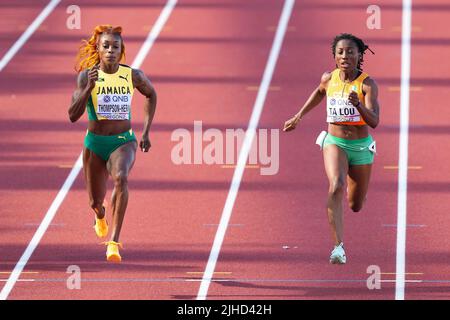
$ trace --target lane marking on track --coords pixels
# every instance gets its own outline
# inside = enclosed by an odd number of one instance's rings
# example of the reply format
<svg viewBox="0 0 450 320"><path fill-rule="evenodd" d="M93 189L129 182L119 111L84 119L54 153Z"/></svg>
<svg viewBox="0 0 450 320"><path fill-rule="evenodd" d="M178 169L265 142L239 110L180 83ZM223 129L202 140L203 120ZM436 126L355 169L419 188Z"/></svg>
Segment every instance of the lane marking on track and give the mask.
<svg viewBox="0 0 450 320"><path fill-rule="evenodd" d="M410 86L409 91L412 92L418 92L423 90L423 87L421 86ZM401 87L399 86L390 86L389 88L388 86L388 91L393 92L399 92L401 91Z"/></svg>
<svg viewBox="0 0 450 320"><path fill-rule="evenodd" d="M243 224L228 224L228 227L242 227L245 225ZM208 227L216 227L220 225L218 224L203 224L203 226Z"/></svg>
<svg viewBox="0 0 450 320"><path fill-rule="evenodd" d="M216 271L212 274L219 275L230 275L233 273L231 272L222 272ZM203 275L203 272L186 272L186 274L197 275L195 274L202 275Z"/></svg>
<svg viewBox="0 0 450 320"><path fill-rule="evenodd" d="M15 267L8 280L0 293L0 300L6 300L13 287L18 280L24 268L32 254L38 245L45 232L48 228L58 209L76 178L82 166L82 155L80 154L74 166L59 192L48 210L44 218L27 247L25 251L20 258Z"/></svg>
<svg viewBox="0 0 450 320"><path fill-rule="evenodd" d="M286 28L286 32L293 32L297 30L298 29L294 26L289 26ZM266 30L272 32L276 31L277 26L268 26L267 25Z"/></svg>
<svg viewBox="0 0 450 320"><path fill-rule="evenodd" d="M420 26L411 26L411 32L419 32L423 31L423 28ZM402 30L402 26L393 26L391 29L391 31L396 32L401 32Z"/></svg>
<svg viewBox="0 0 450 320"><path fill-rule="evenodd" d="M17 30L21 31L25 31L28 27L28 25L25 25L21 24L23 25L18 25L16 29ZM46 25L41 25L36 29L39 31L46 31L48 30L48 26Z"/></svg>
<svg viewBox="0 0 450 320"><path fill-rule="evenodd" d="M143 31L145 31L149 32L153 26L154 25L144 25L142 28ZM173 29L173 27L169 25L165 25L162 30L166 32L167 31L172 31Z"/></svg>
<svg viewBox="0 0 450 320"><path fill-rule="evenodd" d="M53 226L60 227L66 226L66 224L64 223L50 223L49 226ZM41 224L39 223L24 223L24 226L38 226Z"/></svg>
<svg viewBox="0 0 450 320"><path fill-rule="evenodd" d="M246 90L251 91L257 91L261 88L258 86L248 86L247 85ZM281 87L279 86L269 86L268 91L280 91L281 89Z"/></svg>
<svg viewBox="0 0 450 320"><path fill-rule="evenodd" d="M154 43L156 39L164 27L172 12L176 4L177 4L177 0L169 0L166 4L156 22L153 26L144 43L141 47L139 51L132 64L132 68L139 68L142 64L148 54Z"/></svg>
<svg viewBox="0 0 450 320"><path fill-rule="evenodd" d="M50 207L45 216L23 254L17 263L11 275L0 293L0 300L6 300L14 285L18 280L23 270L34 251L37 247L44 234L48 228L57 211L82 168L82 152L81 152L71 171ZM160 14L153 28L147 37L140 49L132 64L132 68L139 68L148 54L161 30L168 19L178 0L168 0L164 8Z"/></svg>
<svg viewBox="0 0 450 320"><path fill-rule="evenodd" d="M233 169L237 167L237 165L221 165L221 168L228 169ZM260 167L260 165L246 165L245 168L248 169L259 169Z"/></svg>
<svg viewBox="0 0 450 320"><path fill-rule="evenodd" d="M292 11L296 0L285 0L282 12L270 53L259 89L245 136L239 155L237 166L234 172L230 187L222 213L218 229L217 230L201 284L197 296L197 300L205 300L206 298L211 280L230 219L248 157L256 131L270 84L275 68Z"/></svg>
<svg viewBox="0 0 450 320"><path fill-rule="evenodd" d="M221 283L222 282L262 283L305 283L322 284L326 283L330 284L351 283L360 283L365 285L367 283L367 279L248 279L232 278L228 279L220 278L211 279L211 282ZM200 278L152 278L95 278L89 279L83 278L80 282L87 283L135 283L161 283L168 282L166 283L187 282L201 282ZM18 282L31 282L50 283L67 282L67 278L36 278L34 279L19 279ZM450 280L442 279L443 280L423 279L409 279L404 282L411 283L447 284L449 284ZM381 279L380 282L387 283L395 283L395 280L386 279L386 280ZM413 276L416 275L424 275L421 273L405 273ZM0 279L0 282L4 282L8 279Z"/></svg>
<svg viewBox="0 0 450 320"><path fill-rule="evenodd" d="M423 280L404 280L405 283L419 283L423 282ZM391 283L395 283L397 281L395 280L378 280L381 282Z"/></svg>
<svg viewBox="0 0 450 320"><path fill-rule="evenodd" d="M390 275L394 275L397 273L393 272L382 272L379 274ZM425 273L405 273L405 275L422 275Z"/></svg>
<svg viewBox="0 0 450 320"><path fill-rule="evenodd" d="M24 272L21 273L24 274L38 274L41 272L27 271L29 272L24 271ZM10 274L13 272L9 271L1 271L0 274Z"/></svg>
<svg viewBox="0 0 450 320"><path fill-rule="evenodd" d="M59 167L57 168L66 169L71 169L73 168L73 164L62 164L57 166Z"/></svg>
<svg viewBox="0 0 450 320"><path fill-rule="evenodd" d="M31 36L39 27L42 23L54 9L58 5L61 0L53 0L49 2L49 3L36 18L28 27L25 31L13 45L6 53L0 61L0 73L15 55L27 41Z"/></svg>
<svg viewBox="0 0 450 320"><path fill-rule="evenodd" d="M406 227L419 227L419 228L423 227L427 227L427 225L421 224L407 224ZM383 227L397 227L397 224L382 224Z"/></svg>
<svg viewBox="0 0 450 320"><path fill-rule="evenodd" d="M391 165L393 166L384 166L383 168L387 170L398 170L399 168L399 166L395 166ZM420 170L424 168L421 166L408 166L407 169L410 170Z"/></svg>
<svg viewBox="0 0 450 320"><path fill-rule="evenodd" d="M358 283L362 284L365 287L367 283L367 279L259 279L221 278L210 279L210 280L217 283L224 282L258 283L301 283L324 284ZM100 282L105 283L156 283L199 282L203 280L199 278L124 278L85 278L81 279L81 283L96 283ZM33 279L23 279L17 280L24 282L57 283L60 282L67 283L67 278L37 278ZM450 280L435 280L413 279L409 279L404 282L413 283L425 283L446 284L450 283ZM387 279L385 280L381 279L380 282L393 283L396 281ZM0 279L0 282L7 280L5 279Z"/></svg>
<svg viewBox="0 0 450 320"><path fill-rule="evenodd" d="M407 224L406 227L426 227L426 225L418 224ZM383 227L397 227L397 225L395 224L382 224Z"/></svg>
<svg viewBox="0 0 450 320"><path fill-rule="evenodd" d="M407 219L407 184L408 162L409 107L411 55L411 16L412 5L411 0L403 0L402 9L402 36L401 59L401 81L400 104L400 126L399 143L398 200L396 258L395 300L404 300L405 286L406 231Z"/></svg>

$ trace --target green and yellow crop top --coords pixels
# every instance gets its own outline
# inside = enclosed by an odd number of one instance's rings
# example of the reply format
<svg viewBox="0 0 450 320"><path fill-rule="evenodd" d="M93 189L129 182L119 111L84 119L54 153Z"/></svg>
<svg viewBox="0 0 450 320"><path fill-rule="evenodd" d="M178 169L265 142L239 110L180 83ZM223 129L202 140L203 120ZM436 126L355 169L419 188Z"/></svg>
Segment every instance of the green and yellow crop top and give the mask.
<svg viewBox="0 0 450 320"><path fill-rule="evenodd" d="M132 76L132 68L126 65L121 64L115 74L108 74L98 69L98 78L89 98L87 105L88 119L93 121L102 120L131 120L131 105L134 88L133 89Z"/></svg>

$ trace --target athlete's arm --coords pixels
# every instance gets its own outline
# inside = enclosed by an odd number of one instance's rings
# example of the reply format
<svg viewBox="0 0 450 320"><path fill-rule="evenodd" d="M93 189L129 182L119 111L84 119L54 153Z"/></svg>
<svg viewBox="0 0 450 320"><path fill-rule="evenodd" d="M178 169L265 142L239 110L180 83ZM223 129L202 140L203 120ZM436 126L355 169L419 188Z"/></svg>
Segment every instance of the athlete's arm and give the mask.
<svg viewBox="0 0 450 320"><path fill-rule="evenodd" d="M85 112L86 106L92 90L95 86L95 82L98 78L98 70L99 66L96 66L89 70L84 70L79 73L77 83L77 88L74 92L72 97L72 101L68 111L69 117L71 122L76 122L83 114Z"/></svg>
<svg viewBox="0 0 450 320"><path fill-rule="evenodd" d="M298 123L304 116L321 102L326 95L327 86L331 78L331 72L326 72L321 76L321 81L319 85L312 93L304 105L296 115L287 121L285 122L284 126L283 131L290 131L294 129Z"/></svg>
<svg viewBox="0 0 450 320"><path fill-rule="evenodd" d="M359 102L356 92L352 92L349 97L350 102L356 107L363 118L368 125L375 129L379 122L379 113L378 92L378 88L374 80L370 78L366 78L363 83L363 91L365 94L365 106Z"/></svg>
<svg viewBox="0 0 450 320"><path fill-rule="evenodd" d="M155 90L153 86L148 78L141 70L137 69L132 69L133 86L142 94L146 97L144 105L145 118L144 119L144 125L141 142L140 143L140 148L143 152L147 152L151 146L149 138L149 133L150 127L152 123L156 109L157 99L157 95Z"/></svg>

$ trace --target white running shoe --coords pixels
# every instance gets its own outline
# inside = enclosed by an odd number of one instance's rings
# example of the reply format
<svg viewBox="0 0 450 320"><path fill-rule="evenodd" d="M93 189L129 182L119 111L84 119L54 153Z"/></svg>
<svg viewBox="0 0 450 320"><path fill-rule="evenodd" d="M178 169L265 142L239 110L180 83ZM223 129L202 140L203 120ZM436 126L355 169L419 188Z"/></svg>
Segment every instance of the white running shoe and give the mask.
<svg viewBox="0 0 450 320"><path fill-rule="evenodd" d="M337 246L335 246L330 256L330 263L333 264L345 264L346 262L346 257L343 244L342 242Z"/></svg>

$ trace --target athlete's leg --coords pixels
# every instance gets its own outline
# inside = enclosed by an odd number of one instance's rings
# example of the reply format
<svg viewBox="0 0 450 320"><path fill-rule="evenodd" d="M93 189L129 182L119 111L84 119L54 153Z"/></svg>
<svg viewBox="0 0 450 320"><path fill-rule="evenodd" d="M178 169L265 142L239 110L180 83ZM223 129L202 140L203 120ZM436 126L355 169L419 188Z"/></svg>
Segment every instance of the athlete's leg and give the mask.
<svg viewBox="0 0 450 320"><path fill-rule="evenodd" d="M345 179L348 169L348 162L346 153L339 147L333 144L326 145L323 150L325 169L329 182L329 188L327 202L327 208L328 218L332 233L333 238L335 242L335 245L339 245L343 240L343 207L342 202L344 193Z"/></svg>
<svg viewBox="0 0 450 320"><path fill-rule="evenodd" d="M362 209L366 196L368 189L370 179L372 164L366 164L364 165L358 165L350 166L348 173L347 179L348 189L348 198L349 206L354 212L358 212Z"/></svg>
<svg viewBox="0 0 450 320"><path fill-rule="evenodd" d="M111 205L113 220L111 239L113 241L118 242L123 221L128 201L128 176L130 171L133 166L135 159L135 155L137 147L137 141L132 141L121 146L111 154L107 164L108 170L114 182L114 189L112 194Z"/></svg>
<svg viewBox="0 0 450 320"><path fill-rule="evenodd" d="M93 209L99 219L103 218L105 213L103 209L103 202L106 194L107 186L108 172L106 168L106 162L89 149L85 147L83 151L83 166L85 178L87 189L89 195L90 203L91 208Z"/></svg>

